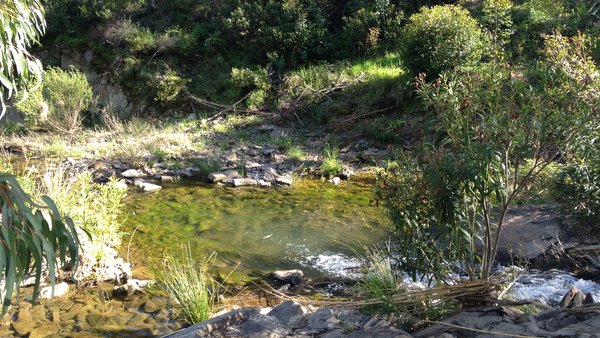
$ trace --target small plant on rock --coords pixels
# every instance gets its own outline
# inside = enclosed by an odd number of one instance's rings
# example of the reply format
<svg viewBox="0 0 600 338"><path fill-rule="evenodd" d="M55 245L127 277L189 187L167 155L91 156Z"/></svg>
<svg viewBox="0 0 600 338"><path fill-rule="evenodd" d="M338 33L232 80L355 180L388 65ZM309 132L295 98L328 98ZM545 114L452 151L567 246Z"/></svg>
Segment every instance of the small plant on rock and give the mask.
<svg viewBox="0 0 600 338"><path fill-rule="evenodd" d="M338 161L339 152L337 148L328 144L327 144L324 149L323 157L323 161L321 165L321 169L324 174L330 177L336 176L341 172L343 168L342 164Z"/></svg>

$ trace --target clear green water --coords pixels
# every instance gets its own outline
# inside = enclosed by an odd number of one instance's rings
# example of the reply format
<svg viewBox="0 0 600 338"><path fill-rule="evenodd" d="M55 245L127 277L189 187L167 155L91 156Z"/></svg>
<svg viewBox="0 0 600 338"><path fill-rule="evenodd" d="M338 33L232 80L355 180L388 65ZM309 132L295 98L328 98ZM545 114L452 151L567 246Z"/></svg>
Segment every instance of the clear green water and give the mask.
<svg viewBox="0 0 600 338"><path fill-rule="evenodd" d="M289 188L227 188L200 184L180 186L165 186L162 191L154 194L135 194L128 197L126 212L126 229L130 234L138 227L132 241L132 259L146 265L156 265L165 252L177 255L181 253L181 246L189 243L194 256L200 258L214 251L217 255L217 266L226 271L239 264L236 272L242 277L257 277L274 270L300 268L309 276L340 276L345 274L346 268L355 265L352 251L388 238L391 229L383 208L372 204L373 192L372 183L356 181L344 182L339 186L317 181L303 180Z"/></svg>

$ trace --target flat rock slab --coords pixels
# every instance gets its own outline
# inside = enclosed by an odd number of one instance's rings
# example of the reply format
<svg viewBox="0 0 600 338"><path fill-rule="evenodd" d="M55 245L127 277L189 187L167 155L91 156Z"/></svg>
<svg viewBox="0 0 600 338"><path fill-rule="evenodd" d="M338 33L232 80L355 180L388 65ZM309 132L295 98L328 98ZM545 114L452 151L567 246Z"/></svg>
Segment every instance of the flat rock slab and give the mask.
<svg viewBox="0 0 600 338"><path fill-rule="evenodd" d="M378 317L366 316L360 313L358 309L345 307L323 307L312 313L306 314L299 304L290 301L283 303L271 310L268 315L260 314L260 308L239 309L225 314L166 336L172 338L215 337L281 338L288 337L307 338L311 337L344 338L380 337L385 338L407 338L412 337L405 332L396 328Z"/></svg>
<svg viewBox="0 0 600 338"><path fill-rule="evenodd" d="M509 209L504 224L499 242L499 246L497 259L501 262L511 262L518 258L532 260L546 253L549 248L558 242L559 235L561 234L561 223L557 209L553 206L521 206Z"/></svg>
<svg viewBox="0 0 600 338"><path fill-rule="evenodd" d="M597 337L600 330L600 315L596 313L590 313L577 317L569 314L557 308L545 311L548 315L542 316L527 314L518 315L499 307L492 307L465 310L441 322L447 324L435 324L414 334L416 338L435 337L490 337L513 336L538 337Z"/></svg>

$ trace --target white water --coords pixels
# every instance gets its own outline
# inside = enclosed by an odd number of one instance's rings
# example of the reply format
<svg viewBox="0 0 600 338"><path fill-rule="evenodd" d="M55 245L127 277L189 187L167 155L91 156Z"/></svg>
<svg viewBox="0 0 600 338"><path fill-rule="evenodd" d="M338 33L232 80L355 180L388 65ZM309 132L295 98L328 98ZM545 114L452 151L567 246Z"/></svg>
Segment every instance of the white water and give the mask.
<svg viewBox="0 0 600 338"><path fill-rule="evenodd" d="M595 301L600 301L600 285L592 281L583 279L579 279L567 272L555 270L535 273L524 273L518 278L508 293L509 297L514 300L523 300L536 301L544 304L553 305L557 305L565 294L573 287L575 287L585 293L591 293Z"/></svg>

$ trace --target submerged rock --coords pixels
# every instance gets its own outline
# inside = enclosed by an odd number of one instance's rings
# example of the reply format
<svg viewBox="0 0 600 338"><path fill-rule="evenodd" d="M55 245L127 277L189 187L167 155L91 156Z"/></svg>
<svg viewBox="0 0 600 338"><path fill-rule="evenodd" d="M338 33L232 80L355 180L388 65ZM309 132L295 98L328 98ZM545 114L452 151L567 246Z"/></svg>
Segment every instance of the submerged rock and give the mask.
<svg viewBox="0 0 600 338"><path fill-rule="evenodd" d="M143 190L141 191L148 192L152 192L157 191L162 189L162 187L158 185L147 182L141 179L138 179L134 180L134 185L139 188Z"/></svg>
<svg viewBox="0 0 600 338"><path fill-rule="evenodd" d="M61 297L67 294L69 290L69 286L70 285L65 282L61 282L61 283L55 285L54 287L54 291L52 291L52 286L48 286L41 289L40 293L40 297L42 298L49 299L53 297Z"/></svg>

